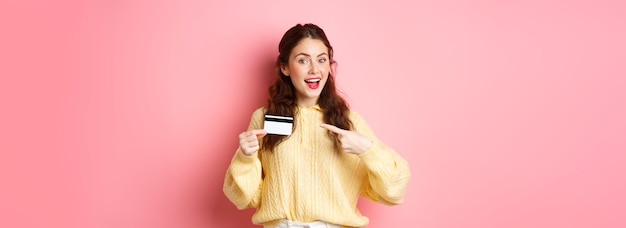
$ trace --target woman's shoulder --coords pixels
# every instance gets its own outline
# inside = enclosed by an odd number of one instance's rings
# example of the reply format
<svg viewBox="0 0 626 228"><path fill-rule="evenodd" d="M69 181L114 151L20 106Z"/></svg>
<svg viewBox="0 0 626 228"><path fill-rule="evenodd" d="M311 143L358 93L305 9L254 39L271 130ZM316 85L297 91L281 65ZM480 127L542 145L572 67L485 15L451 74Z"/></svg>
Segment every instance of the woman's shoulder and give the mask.
<svg viewBox="0 0 626 228"><path fill-rule="evenodd" d="M265 114L267 108L264 106L260 106L262 107L258 107L252 114L252 118L254 119L257 119L262 118Z"/></svg>
<svg viewBox="0 0 626 228"><path fill-rule="evenodd" d="M362 119L362 117L359 112L358 112L353 109L349 109L348 112L348 116L351 120L356 119Z"/></svg>
<svg viewBox="0 0 626 228"><path fill-rule="evenodd" d="M265 112L267 108L266 106L262 106L260 107L259 107L256 109L255 110L253 113L255 114L258 113L263 113L261 114L265 113Z"/></svg>

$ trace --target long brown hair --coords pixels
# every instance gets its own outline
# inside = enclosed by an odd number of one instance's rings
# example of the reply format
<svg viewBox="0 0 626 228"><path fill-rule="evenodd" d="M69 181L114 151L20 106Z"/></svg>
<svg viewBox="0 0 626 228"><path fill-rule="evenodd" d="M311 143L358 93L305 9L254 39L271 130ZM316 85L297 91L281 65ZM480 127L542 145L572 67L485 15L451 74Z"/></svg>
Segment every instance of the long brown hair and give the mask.
<svg viewBox="0 0 626 228"><path fill-rule="evenodd" d="M316 25L312 24L297 25L289 29L283 36L279 44L279 55L277 59L275 68L278 77L276 81L269 89L269 93L270 97L266 106L266 114L286 116L294 116L297 108L296 90L290 78L281 72L281 66L288 65L289 57L293 49L302 39L309 38L321 40L328 49L329 59L331 64L337 64L333 58L333 49L323 30ZM325 123L333 125L343 129L352 130L352 124L348 117L349 109L347 102L339 95L336 88L334 76L330 72L327 81L319 97L318 104L322 110ZM272 135L268 135L263 138L262 146L263 150L272 151L279 144L289 136ZM328 131L329 136L334 139L336 148L341 148L336 134ZM294 121L294 130L295 126L296 121Z"/></svg>

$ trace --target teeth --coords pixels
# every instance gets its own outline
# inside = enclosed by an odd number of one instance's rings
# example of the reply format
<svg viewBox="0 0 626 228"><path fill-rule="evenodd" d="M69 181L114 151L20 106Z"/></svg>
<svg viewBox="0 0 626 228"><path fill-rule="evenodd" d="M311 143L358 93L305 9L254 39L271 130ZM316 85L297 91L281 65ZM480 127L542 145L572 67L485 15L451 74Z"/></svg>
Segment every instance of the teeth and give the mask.
<svg viewBox="0 0 626 228"><path fill-rule="evenodd" d="M305 80L305 82L309 83L313 83L318 82L322 79L308 79L310 80Z"/></svg>

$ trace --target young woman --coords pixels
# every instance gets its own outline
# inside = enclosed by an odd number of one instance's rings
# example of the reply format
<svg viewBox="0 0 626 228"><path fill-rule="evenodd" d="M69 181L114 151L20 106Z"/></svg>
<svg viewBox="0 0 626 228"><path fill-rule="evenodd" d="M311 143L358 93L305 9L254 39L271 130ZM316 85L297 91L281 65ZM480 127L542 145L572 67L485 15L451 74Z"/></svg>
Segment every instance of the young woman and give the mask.
<svg viewBox="0 0 626 228"><path fill-rule="evenodd" d="M407 162L394 151L379 141L363 118L348 108L346 101L339 96L335 86L333 50L323 30L314 24L299 24L286 31L279 44L279 54L276 65L278 79L270 88L270 97L266 106L258 109L253 113L248 130L239 135L240 144L227 171L223 188L225 194L239 209L257 208L252 218L253 223L267 227L364 227L370 221L357 210L357 202L360 195L377 202L393 205L402 203L410 177L410 173ZM292 134L287 136L270 134L263 129L265 114L293 117Z"/></svg>

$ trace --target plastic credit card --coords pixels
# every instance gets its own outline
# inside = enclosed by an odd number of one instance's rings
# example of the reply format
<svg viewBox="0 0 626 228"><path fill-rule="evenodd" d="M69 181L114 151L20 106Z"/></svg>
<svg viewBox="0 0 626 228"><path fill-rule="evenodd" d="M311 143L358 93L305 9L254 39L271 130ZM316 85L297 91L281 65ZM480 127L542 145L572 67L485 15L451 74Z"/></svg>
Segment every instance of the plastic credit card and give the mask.
<svg viewBox="0 0 626 228"><path fill-rule="evenodd" d="M293 123L293 117L284 116L266 115L265 114L264 124L264 128L267 132L268 134L285 135L291 135L292 131Z"/></svg>

